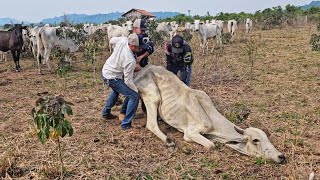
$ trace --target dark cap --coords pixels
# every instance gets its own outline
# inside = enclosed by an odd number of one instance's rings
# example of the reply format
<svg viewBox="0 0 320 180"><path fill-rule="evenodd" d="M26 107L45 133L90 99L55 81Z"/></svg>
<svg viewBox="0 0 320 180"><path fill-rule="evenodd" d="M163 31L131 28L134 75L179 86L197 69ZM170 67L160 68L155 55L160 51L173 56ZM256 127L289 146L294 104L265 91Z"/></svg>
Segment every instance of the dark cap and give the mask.
<svg viewBox="0 0 320 180"><path fill-rule="evenodd" d="M147 24L146 20L142 19L136 19L133 24L133 27L135 27L139 28L144 31L147 31L148 30L147 25Z"/></svg>
<svg viewBox="0 0 320 180"><path fill-rule="evenodd" d="M183 52L183 43L184 41L182 37L178 35L177 35L173 37L172 40L172 52L175 53L179 53L179 54Z"/></svg>

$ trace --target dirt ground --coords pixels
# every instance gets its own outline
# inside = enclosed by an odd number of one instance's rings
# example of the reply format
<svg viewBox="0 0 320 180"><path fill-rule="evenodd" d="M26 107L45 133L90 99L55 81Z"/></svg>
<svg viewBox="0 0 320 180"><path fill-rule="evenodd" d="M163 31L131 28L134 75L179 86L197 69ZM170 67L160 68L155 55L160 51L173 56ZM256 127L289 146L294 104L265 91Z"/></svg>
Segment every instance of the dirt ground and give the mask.
<svg viewBox="0 0 320 180"><path fill-rule="evenodd" d="M315 179L320 179L320 53L311 51L309 44L310 37L316 28L308 26L264 31L256 30L245 39L241 30L236 42L215 50L214 54L200 55L196 35L192 41L195 57L191 87L205 91L209 95L219 111L229 118L239 104L248 108L251 112L248 119L242 122L232 119L240 127L251 126L268 130L271 134L270 139L277 149L286 154L287 164L276 164L243 155L221 144L214 150L208 150L198 144L183 142L183 134L160 121L161 130L176 142L177 148L173 151L169 150L161 140L145 128L147 118L142 112L140 106L131 131L122 131L118 120L105 121L99 117L109 91L103 85L100 71L109 53L104 53L97 63L98 74L94 75L92 66L84 63L79 56L74 64L74 70L64 79L45 70L43 75L39 75L37 69L33 64L34 58L22 58L21 62L22 72L16 73L11 58L6 62L0 62L0 179L53 179L59 177L59 163L56 150L57 144L50 140L43 146L36 137L36 130L30 113L40 92L49 92L53 94L62 94L66 100L74 103L73 110L75 115L68 117L76 131L72 137L63 138L65 173L65 179L291 179L308 179L310 172L315 172ZM164 58L163 50L159 46L151 59L154 64L161 65ZM258 49L256 58L250 60L245 54L250 42ZM119 107L115 107L113 112L117 115Z"/></svg>

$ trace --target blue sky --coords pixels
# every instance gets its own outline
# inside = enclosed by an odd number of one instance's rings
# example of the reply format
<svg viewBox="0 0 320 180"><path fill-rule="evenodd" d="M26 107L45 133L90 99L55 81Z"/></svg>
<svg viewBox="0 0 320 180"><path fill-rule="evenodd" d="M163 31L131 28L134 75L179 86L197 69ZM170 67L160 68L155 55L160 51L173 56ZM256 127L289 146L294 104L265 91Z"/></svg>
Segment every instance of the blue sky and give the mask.
<svg viewBox="0 0 320 180"><path fill-rule="evenodd" d="M310 4L311 0L222 0L159 0L155 1L147 0L135 0L137 1L129 0L9 0L0 0L1 3L0 18L8 17L31 22L38 22L42 19L71 13L88 14L105 13L116 12L114 11L124 12L133 8L137 8L144 9L148 11L175 11L187 14L187 10L190 9L192 15L198 14L201 15L205 15L208 10L213 16L219 12L254 12L258 10L279 5L284 6L287 4L298 5Z"/></svg>

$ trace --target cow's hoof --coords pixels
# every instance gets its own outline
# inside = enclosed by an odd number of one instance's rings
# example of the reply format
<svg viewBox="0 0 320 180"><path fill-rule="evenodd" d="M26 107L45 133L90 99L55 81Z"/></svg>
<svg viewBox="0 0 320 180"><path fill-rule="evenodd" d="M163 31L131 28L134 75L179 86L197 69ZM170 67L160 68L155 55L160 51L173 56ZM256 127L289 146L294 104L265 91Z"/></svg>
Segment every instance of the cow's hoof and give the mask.
<svg viewBox="0 0 320 180"><path fill-rule="evenodd" d="M16 72L20 72L20 69L16 69Z"/></svg>
<svg viewBox="0 0 320 180"><path fill-rule="evenodd" d="M174 149L176 145L175 144L170 138L167 138L166 140L166 144L168 148L173 148Z"/></svg>

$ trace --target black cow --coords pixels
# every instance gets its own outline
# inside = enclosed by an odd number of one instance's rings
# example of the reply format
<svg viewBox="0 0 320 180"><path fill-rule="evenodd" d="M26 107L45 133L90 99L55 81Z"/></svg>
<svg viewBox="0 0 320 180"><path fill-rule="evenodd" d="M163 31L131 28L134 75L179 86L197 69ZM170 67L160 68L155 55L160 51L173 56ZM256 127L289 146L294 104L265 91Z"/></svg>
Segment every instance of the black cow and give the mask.
<svg viewBox="0 0 320 180"><path fill-rule="evenodd" d="M22 50L23 42L22 33L22 29L26 29L28 27L26 26L22 26L22 24L15 24L13 28L12 28L7 31L0 31L0 51L6 52L10 50L14 61L16 66L16 71L20 71L20 66L19 62L20 54Z"/></svg>

